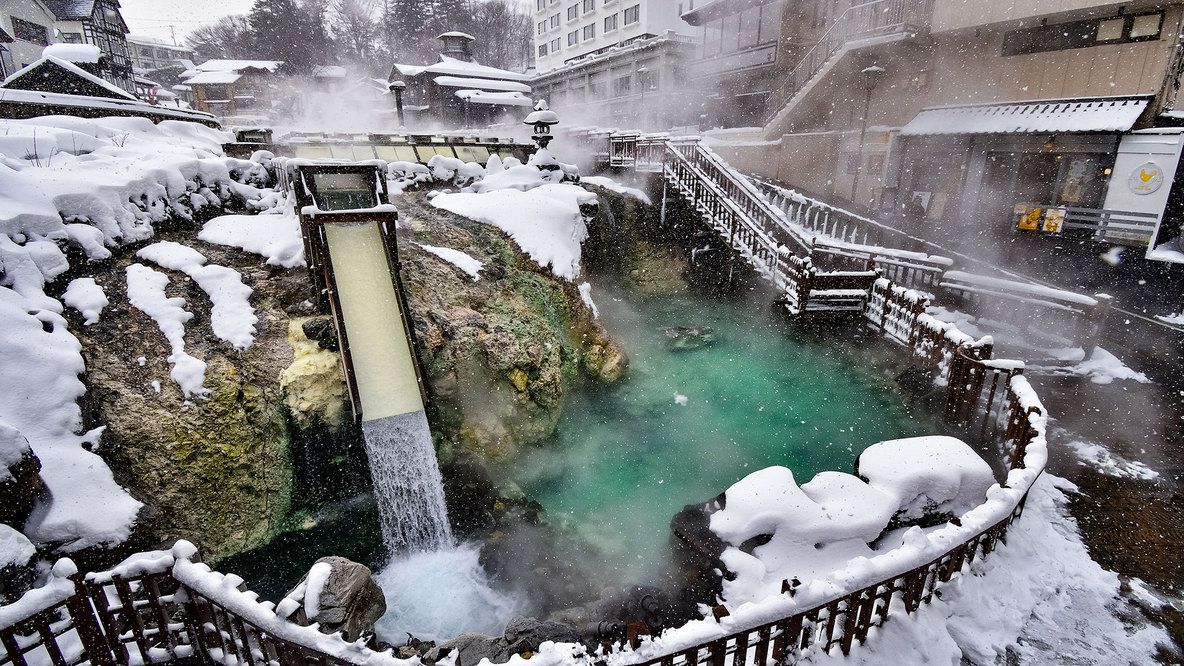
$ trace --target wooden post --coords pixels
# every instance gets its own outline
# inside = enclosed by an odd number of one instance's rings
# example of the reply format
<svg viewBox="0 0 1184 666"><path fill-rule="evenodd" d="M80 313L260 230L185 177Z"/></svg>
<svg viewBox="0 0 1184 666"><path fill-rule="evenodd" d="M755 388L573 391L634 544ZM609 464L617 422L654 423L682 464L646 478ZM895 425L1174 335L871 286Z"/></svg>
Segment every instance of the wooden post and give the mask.
<svg viewBox="0 0 1184 666"><path fill-rule="evenodd" d="M66 600L67 610L74 624L75 629L91 663L97 666L113 666L115 662L112 653L111 646L104 635L90 602L84 575L79 572L69 576L75 587L75 593ZM118 636L112 636L112 640L118 641ZM15 653L9 651L10 657ZM168 631L166 626L162 631Z"/></svg>

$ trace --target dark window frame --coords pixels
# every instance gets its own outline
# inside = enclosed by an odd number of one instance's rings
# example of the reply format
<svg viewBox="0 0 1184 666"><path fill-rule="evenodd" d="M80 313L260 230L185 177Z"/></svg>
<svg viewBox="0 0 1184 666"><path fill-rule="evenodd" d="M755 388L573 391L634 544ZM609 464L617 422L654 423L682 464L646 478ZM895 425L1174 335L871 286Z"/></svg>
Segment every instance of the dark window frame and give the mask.
<svg viewBox="0 0 1184 666"><path fill-rule="evenodd" d="M11 17L13 30L14 34L13 37L20 40L44 46L48 46L49 42L49 28L40 24L13 16Z"/></svg>
<svg viewBox="0 0 1184 666"><path fill-rule="evenodd" d="M1162 38L1165 15L1163 10L1104 17L1017 29L1004 34L1001 54L1005 57L1019 55L1111 45L1155 41ZM1156 15L1159 16L1158 30L1153 34L1135 37L1129 36L1135 19ZM1119 19L1124 20L1121 38L1098 41L1098 27L1104 22Z"/></svg>

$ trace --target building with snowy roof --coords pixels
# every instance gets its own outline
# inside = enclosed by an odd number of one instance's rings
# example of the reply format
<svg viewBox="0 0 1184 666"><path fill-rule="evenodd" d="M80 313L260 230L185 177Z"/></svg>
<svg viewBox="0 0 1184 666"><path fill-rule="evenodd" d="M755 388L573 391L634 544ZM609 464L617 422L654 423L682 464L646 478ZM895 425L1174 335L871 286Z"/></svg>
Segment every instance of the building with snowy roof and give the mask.
<svg viewBox="0 0 1184 666"><path fill-rule="evenodd" d="M437 62L429 65L394 64L387 81L397 90L396 102L401 104L409 126L438 122L456 126L485 126L523 115L533 106L528 75L475 63L470 47L473 37L462 32L449 32L438 36L444 46Z"/></svg>
<svg viewBox="0 0 1184 666"><path fill-rule="evenodd" d="M1120 5L1092 0L1033 0L1023 3L996 3L977 0L822 0L812 3L783 3L778 40L765 36L764 8L780 4L771 0L714 0L683 15L702 30L702 53L695 66L707 88L762 98L747 114L734 99L720 99L712 120L725 126L762 128L721 134L717 151L734 164L915 231L941 229L943 240L991 244L1011 240L1017 232L1054 242L1067 237L1150 249L1178 233L1178 219L1158 233L1169 212L1184 210L1184 187L1174 188L1184 136L1162 113L1178 107L1184 56L1178 48L1184 9L1178 0L1158 0ZM763 69L769 74L746 79L745 72Z"/></svg>
<svg viewBox="0 0 1184 666"><path fill-rule="evenodd" d="M162 40L144 36L128 35L127 40L134 68L142 72L147 72L179 66L182 61L192 60L194 53L193 49L186 47L171 44Z"/></svg>
<svg viewBox="0 0 1184 666"><path fill-rule="evenodd" d="M181 74L183 84L191 90L193 108L210 113L222 118L240 118L267 115L276 101L277 87L277 72L284 62L267 60L237 60L215 59L204 62Z"/></svg>
<svg viewBox="0 0 1184 666"><path fill-rule="evenodd" d="M50 115L69 115L90 118L113 116L145 117L157 122L164 120L187 120L217 127L218 121L211 115L164 103L150 104L70 61L47 54L37 61L9 76L0 85L0 118L19 119ZM52 47L79 47L84 45L60 44L45 48L48 52L61 51Z"/></svg>
<svg viewBox="0 0 1184 666"><path fill-rule="evenodd" d="M55 16L54 26L60 38L53 41L94 45L99 47L103 55L101 69L103 78L128 91L135 91L134 82L132 78L132 63L126 37L128 29L120 12L119 0L42 0Z"/></svg>

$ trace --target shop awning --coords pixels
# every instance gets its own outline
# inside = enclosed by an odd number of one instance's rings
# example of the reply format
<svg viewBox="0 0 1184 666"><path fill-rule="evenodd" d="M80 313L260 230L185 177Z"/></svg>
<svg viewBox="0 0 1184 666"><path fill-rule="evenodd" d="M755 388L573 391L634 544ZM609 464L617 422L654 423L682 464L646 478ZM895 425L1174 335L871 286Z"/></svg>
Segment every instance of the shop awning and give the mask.
<svg viewBox="0 0 1184 666"><path fill-rule="evenodd" d="M902 135L996 134L1084 132L1124 132L1130 130L1149 104L1150 96L1042 100L996 104L947 106L924 109L900 130Z"/></svg>

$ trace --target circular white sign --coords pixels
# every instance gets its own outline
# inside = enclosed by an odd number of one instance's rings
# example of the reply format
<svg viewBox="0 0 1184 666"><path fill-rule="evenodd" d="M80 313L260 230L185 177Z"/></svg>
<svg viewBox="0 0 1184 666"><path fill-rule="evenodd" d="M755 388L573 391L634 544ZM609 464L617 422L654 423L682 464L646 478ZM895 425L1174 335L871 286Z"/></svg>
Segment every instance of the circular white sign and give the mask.
<svg viewBox="0 0 1184 666"><path fill-rule="evenodd" d="M1161 187L1163 180L1163 173L1161 167L1155 163L1149 161L1134 169L1128 179L1128 187L1134 194L1145 195L1153 193Z"/></svg>

